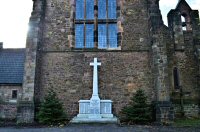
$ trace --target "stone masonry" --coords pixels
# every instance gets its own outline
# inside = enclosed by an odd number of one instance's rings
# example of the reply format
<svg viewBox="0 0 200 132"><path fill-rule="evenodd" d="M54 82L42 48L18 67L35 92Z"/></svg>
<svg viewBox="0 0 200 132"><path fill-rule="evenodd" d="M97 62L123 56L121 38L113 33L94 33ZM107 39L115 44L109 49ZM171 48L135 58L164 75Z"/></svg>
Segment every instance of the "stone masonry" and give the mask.
<svg viewBox="0 0 200 132"><path fill-rule="evenodd" d="M38 44L40 41L41 34L40 33L40 28L43 10L43 1L39 0L35 0L34 2L32 15L30 19L29 25L30 27L29 32L27 37L26 54L24 76L22 97L20 101L18 103L18 109L17 122L20 123L24 123L22 122L29 123L30 123L34 121L34 96L35 90L34 92L35 84L35 80L36 64L37 58L36 60L37 54Z"/></svg>
<svg viewBox="0 0 200 132"><path fill-rule="evenodd" d="M20 100L22 91L20 90L22 90L22 86L20 85L1 85L0 88L0 116L1 119L15 119L17 115L17 100ZM16 99L12 99L12 90L17 90L18 92L18 97Z"/></svg>
<svg viewBox="0 0 200 132"><path fill-rule="evenodd" d="M195 108L199 109L199 107L195 107L199 105L199 82L198 78L199 74L199 69L198 56L197 58L198 53L196 52L198 48L200 43L199 30L200 25L199 24L199 14L197 10L192 10L185 0L181 0L177 5L176 9L172 10L168 13L168 18L170 33L174 42L174 46L169 65L172 75L173 69L173 68L177 67L179 74L179 85L177 89L173 84L174 80L173 75L171 77L170 75L171 94L171 99L175 107L179 106L179 111L176 111L177 115L181 113L185 113L186 116L193 117L198 117L199 111L200 110L192 110L193 108L196 109ZM189 111L193 114L189 114L188 112ZM194 106L194 107L190 107L190 106Z"/></svg>
<svg viewBox="0 0 200 132"><path fill-rule="evenodd" d="M156 102L156 120L161 123L168 123L174 119L174 114L180 107L185 109L185 115L189 115L186 109L194 106L194 111L198 113L200 107L196 104L199 100L199 89L198 78L200 74L199 69L199 61L200 47L198 11L189 10L192 14L188 20L195 21L194 24L187 27L188 31L182 31L181 19L178 15L182 11L182 7L188 8L184 0L179 1L177 9L171 11L168 15L169 23L169 28L163 24L162 17L159 8L159 0L117 0L117 22L118 48L114 50L98 50L96 40L94 49L75 49L75 25L74 20L76 0L34 0L33 12L30 21L30 29L27 39L25 70L24 77L22 98L18 105L18 122L33 122L35 113L40 103L49 89L53 89L57 94L70 118L78 114L78 101L81 99L90 99L92 92L92 68L88 65L96 56L102 64L99 72L99 95L101 99L109 99L113 101L113 114L119 116L120 110L129 103L131 96L139 89L143 89L148 97L148 103ZM173 71L173 67L178 67L180 72L179 79L181 83L179 89L175 89ZM94 0L94 7L96 7L97 0ZM97 8L95 8L95 18L97 15ZM179 96L184 93L183 97Z"/></svg>

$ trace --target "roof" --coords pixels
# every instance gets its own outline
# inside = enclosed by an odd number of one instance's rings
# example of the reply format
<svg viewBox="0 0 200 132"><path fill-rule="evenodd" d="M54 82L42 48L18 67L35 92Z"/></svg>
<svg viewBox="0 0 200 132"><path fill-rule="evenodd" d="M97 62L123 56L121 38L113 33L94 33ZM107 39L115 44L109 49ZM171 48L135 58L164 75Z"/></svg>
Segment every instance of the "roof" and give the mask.
<svg viewBox="0 0 200 132"><path fill-rule="evenodd" d="M0 84L19 84L23 82L23 73L24 69L25 55L25 49L0 49Z"/></svg>
<svg viewBox="0 0 200 132"><path fill-rule="evenodd" d="M189 9L190 11L191 9L191 8L188 3L184 0L179 0L178 5L177 3L176 9L178 9L182 8L183 5L184 7Z"/></svg>

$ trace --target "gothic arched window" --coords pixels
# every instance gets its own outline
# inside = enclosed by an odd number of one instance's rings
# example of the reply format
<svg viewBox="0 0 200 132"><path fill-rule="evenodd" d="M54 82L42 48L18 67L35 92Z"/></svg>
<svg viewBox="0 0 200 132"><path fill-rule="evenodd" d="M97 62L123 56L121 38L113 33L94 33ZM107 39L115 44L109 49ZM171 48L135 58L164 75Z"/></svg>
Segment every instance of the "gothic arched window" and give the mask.
<svg viewBox="0 0 200 132"><path fill-rule="evenodd" d="M188 30L186 28L186 19L182 14L181 16L182 28L183 32L184 31Z"/></svg>

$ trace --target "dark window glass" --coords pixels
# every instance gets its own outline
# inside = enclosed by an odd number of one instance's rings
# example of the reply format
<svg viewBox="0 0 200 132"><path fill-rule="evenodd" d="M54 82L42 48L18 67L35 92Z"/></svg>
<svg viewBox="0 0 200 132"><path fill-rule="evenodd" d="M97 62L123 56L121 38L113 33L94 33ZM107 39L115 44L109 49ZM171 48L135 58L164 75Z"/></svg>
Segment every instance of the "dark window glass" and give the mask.
<svg viewBox="0 0 200 132"><path fill-rule="evenodd" d="M94 19L94 0L86 0L86 19Z"/></svg>
<svg viewBox="0 0 200 132"><path fill-rule="evenodd" d="M107 48L107 29L106 24L99 24L98 27L98 48L102 49L103 48Z"/></svg>
<svg viewBox="0 0 200 132"><path fill-rule="evenodd" d="M98 0L98 19L106 19L106 0Z"/></svg>
<svg viewBox="0 0 200 132"><path fill-rule="evenodd" d="M75 47L78 48L84 48L84 24L76 24L75 29L75 40L76 42Z"/></svg>
<svg viewBox="0 0 200 132"><path fill-rule="evenodd" d="M108 0L108 18L111 19L116 19L116 0Z"/></svg>
<svg viewBox="0 0 200 132"><path fill-rule="evenodd" d="M175 89L179 89L180 85L179 78L179 73L178 68L175 67L173 71L174 77L174 87Z"/></svg>
<svg viewBox="0 0 200 132"><path fill-rule="evenodd" d="M84 0L76 0L76 19L80 19L78 20L83 19L84 19Z"/></svg>
<svg viewBox="0 0 200 132"><path fill-rule="evenodd" d="M17 99L17 90L12 90L12 99Z"/></svg>
<svg viewBox="0 0 200 132"><path fill-rule="evenodd" d="M108 27L108 33L109 39L108 37L109 43L109 47L112 48L116 48L117 46L117 25L115 24L109 24Z"/></svg>
<svg viewBox="0 0 200 132"><path fill-rule="evenodd" d="M86 48L93 48L94 46L94 24L86 24L86 34L85 32L86 38Z"/></svg>

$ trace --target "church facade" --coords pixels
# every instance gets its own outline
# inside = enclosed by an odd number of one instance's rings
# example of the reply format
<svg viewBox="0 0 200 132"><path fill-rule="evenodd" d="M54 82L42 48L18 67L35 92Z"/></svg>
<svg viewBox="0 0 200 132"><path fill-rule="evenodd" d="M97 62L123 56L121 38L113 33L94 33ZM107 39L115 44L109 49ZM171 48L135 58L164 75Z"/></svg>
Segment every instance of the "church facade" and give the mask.
<svg viewBox="0 0 200 132"><path fill-rule="evenodd" d="M99 95L101 99L109 99L113 101L113 114L118 116L122 108L128 104L133 94L139 89L143 89L148 97L149 102L155 102L156 106L156 120L160 122L170 121L177 117L183 113L187 116L192 117L199 117L200 77L200 66L199 62L200 58L200 34L199 15L197 10L192 10L185 0L179 0L176 8L168 13L168 27L164 25L159 7L159 0L56 0L34 0L33 10L30 20L30 29L27 36L27 43L25 51L23 60L20 64L24 63L23 78L18 83L2 81L0 87L2 100L0 105L2 109L0 114L1 118L16 117L19 122L33 122L40 103L49 89L53 89L63 103L66 111L70 118L74 117L79 111L78 101L82 99L90 99L92 92L92 85L93 71L89 64L96 58L101 62L101 66L98 71L99 85ZM9 97L6 91L9 85L11 90ZM8 99L14 97L16 101L5 100L5 95ZM10 113L17 113L14 115L10 114L4 109L10 110ZM14 84L18 84L18 89L14 88ZM6 50L2 48L0 53ZM17 90L17 98L16 93L15 89Z"/></svg>

